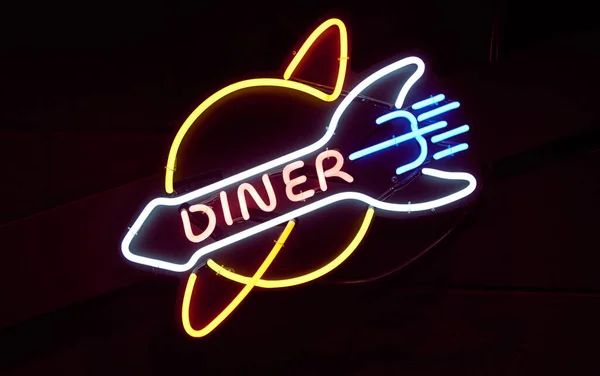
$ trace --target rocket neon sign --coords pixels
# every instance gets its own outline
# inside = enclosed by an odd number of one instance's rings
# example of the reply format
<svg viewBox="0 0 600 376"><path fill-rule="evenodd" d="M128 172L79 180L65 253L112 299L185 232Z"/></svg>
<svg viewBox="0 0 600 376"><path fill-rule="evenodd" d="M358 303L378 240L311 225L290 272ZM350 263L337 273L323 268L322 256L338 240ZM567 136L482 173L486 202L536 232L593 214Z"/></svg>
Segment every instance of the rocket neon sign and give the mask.
<svg viewBox="0 0 600 376"><path fill-rule="evenodd" d="M158 197L148 203L127 232L121 244L122 254L131 262L179 273L190 272L182 305L182 321L185 331L192 337L205 336L220 324L241 302L255 286L263 288L282 288L310 282L326 274L344 262L360 244L365 236L376 212L405 213L428 211L459 201L474 192L477 182L474 176L466 172L451 172L430 168L421 168L421 174L437 179L462 182L462 189L430 200L394 202L372 197L362 189L368 182L359 175L346 170L347 163L362 163L367 165L373 154L394 153L389 149L411 141L419 146L419 154L416 159L402 162L391 172L400 175L420 168L431 154L434 161L452 156L469 148L466 143L442 146L450 138L457 137L469 131L469 125L464 125L448 130L449 124L442 116L460 107L458 102L448 102L443 94L432 96L405 107L406 99L411 89L424 73L426 65L417 57L407 57L394 62L372 73L361 81L340 100L345 79L348 61L348 44L345 24L338 19L329 19L316 28L300 48L283 74L283 78L262 78L245 80L229 85L210 96L191 113L179 130L172 144L168 158L165 181L165 190L169 197ZM197 119L201 118L206 110L228 96L256 87L278 87L327 102L336 102L324 135L313 143L206 186L181 195L175 195L173 183L177 156L182 141ZM329 263L309 273L286 279L264 279L264 275L295 227L297 219L312 212L326 210L334 204L356 200L365 204L365 213L360 227L349 244ZM346 111L365 90L394 74L402 71L413 72L398 90L394 100L394 109L376 118L373 125L377 127L385 123L408 123L411 131L352 151L345 156L339 149L334 136L341 123L348 122ZM168 207L177 208L184 235L190 243L196 244L195 250L185 262L175 262L153 256L147 250L136 247L136 235L154 212ZM197 276L196 267L205 264L221 276L244 286L237 296L205 327L197 329L191 326L189 311ZM331 94L304 83L293 80L292 75L315 41L328 29L337 28L339 35L339 63L335 85ZM220 266L208 256L219 250L236 245L274 227L286 225L275 244L254 275L241 275ZM218 222L228 227L234 228L233 209L239 210L242 220L250 225L224 238L211 238ZM283 204L290 209L265 221L248 223L252 215L247 208L251 203L264 212L273 212ZM315 165L316 181L311 184L301 171L305 164ZM194 225L190 218L193 213L203 213L207 223L203 230ZM328 190L331 178L345 183L346 190ZM261 195L250 181L252 178L261 180L266 194ZM285 187L284 191L277 193L272 183L279 178ZM275 176L274 172L281 172L281 176Z"/></svg>

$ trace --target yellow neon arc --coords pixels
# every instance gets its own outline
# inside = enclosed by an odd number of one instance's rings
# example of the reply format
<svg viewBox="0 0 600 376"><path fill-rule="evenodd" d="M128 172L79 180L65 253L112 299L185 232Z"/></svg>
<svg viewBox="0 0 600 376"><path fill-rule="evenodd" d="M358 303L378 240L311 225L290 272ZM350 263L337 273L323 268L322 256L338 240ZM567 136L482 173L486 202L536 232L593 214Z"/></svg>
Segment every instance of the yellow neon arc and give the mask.
<svg viewBox="0 0 600 376"><path fill-rule="evenodd" d="M223 88L212 95L199 105L188 117L179 130L171 146L166 166L165 189L167 193L173 193L173 183L177 152L184 137L195 121L211 106L222 98L239 90L255 87L278 87L287 88L305 93L327 102L335 101L341 93L347 69L348 53L348 46L347 33L344 23L338 19L329 19L313 31L295 55L284 73L284 79L270 78L263 78L241 81ZM192 337L201 337L207 335L226 319L245 298L256 284L262 287L285 287L305 283L320 277L334 269L352 254L364 237L372 220L374 210L369 208L362 223L361 227L355 237L345 250L327 265L303 276L277 281L267 281L261 279L281 249L296 224L293 220L289 221L273 248L254 275L250 277L234 275L232 279L245 285L235 298L204 328L197 330L190 325L189 310L193 291L197 277L195 273L191 273L187 283L182 306L182 320L185 331ZM314 43L331 26L337 26L339 30L340 48L339 68L333 92L328 94L305 84L288 80ZM220 267L209 258L208 263L214 271L219 271L223 275L230 272ZM244 281L236 280L237 276Z"/></svg>
<svg viewBox="0 0 600 376"><path fill-rule="evenodd" d="M185 135L195 121L202 113L216 102L226 96L236 91L254 87L284 87L303 92L324 100L323 98L326 94L314 88L304 84L296 82L273 78L259 78L241 81L226 87L218 91L205 100L201 105L196 108L184 122L176 135L169 152L166 169L165 187L166 193L173 193L173 180L178 149Z"/></svg>
<svg viewBox="0 0 600 376"><path fill-rule="evenodd" d="M326 21L314 30L297 52L294 58L284 72L284 79L288 81L300 62L304 57L315 41L329 28L333 26L337 26L339 30L340 44L340 51L338 75L336 81L332 94L326 95L321 99L325 101L333 101L338 98L341 92L345 77L347 68L348 56L348 46L347 33L345 25L340 19L333 18Z"/></svg>
<svg viewBox="0 0 600 376"><path fill-rule="evenodd" d="M173 186L174 172L176 168L176 156L181 143L188 130L203 112L219 100L228 95L236 91L254 87L281 87L299 91L313 96L321 100L329 102L337 99L341 92L345 77L347 66L348 45L346 28L342 21L338 19L330 19L321 24L308 38L302 46L284 73L284 79L274 78L260 78L241 81L225 87L212 95L199 105L188 117L181 126L174 139L169 152L166 169L165 182L165 191L170 194L174 192ZM328 94L315 88L299 82L289 81L289 78L312 45L318 38L321 34L331 26L336 26L339 28L340 40L340 61L338 73L334 90L332 94Z"/></svg>
<svg viewBox="0 0 600 376"><path fill-rule="evenodd" d="M294 286L309 282L321 277L338 267L341 264L351 255L361 242L371 224L374 214L374 210L371 206L366 213L361 226L354 238L343 252L342 252L333 260L324 266L307 274L293 278L277 280L269 280L259 279L253 283L257 286L263 288L281 288ZM219 265L211 259L206 262L209 267L220 275L226 278L239 283L248 285L253 282L251 277L243 276L232 272Z"/></svg>
<svg viewBox="0 0 600 376"><path fill-rule="evenodd" d="M293 220L288 222L286 226L268 255L254 275L232 301L207 325L203 328L198 330L194 329L191 325L189 315L189 311L192 294L197 277L195 273L191 273L187 283L182 305L182 322L185 330L191 337L202 337L207 335L213 330L232 313L235 309L246 297L271 264L284 244L296 224Z"/></svg>

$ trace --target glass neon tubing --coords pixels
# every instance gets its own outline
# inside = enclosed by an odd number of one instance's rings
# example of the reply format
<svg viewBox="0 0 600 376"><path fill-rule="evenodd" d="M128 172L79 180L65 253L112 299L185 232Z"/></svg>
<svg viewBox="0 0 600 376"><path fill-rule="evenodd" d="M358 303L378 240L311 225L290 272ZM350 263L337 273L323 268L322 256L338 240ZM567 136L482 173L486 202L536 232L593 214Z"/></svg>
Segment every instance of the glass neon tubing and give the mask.
<svg viewBox="0 0 600 376"><path fill-rule="evenodd" d="M458 145L444 150L436 153L433 155L433 159L438 160L448 156L453 155L457 153L468 149L468 144L464 143Z"/></svg>
<svg viewBox="0 0 600 376"><path fill-rule="evenodd" d="M460 134L468 132L470 128L467 124L462 126L448 131L432 137L431 139L432 143L436 143L442 141Z"/></svg>
<svg viewBox="0 0 600 376"><path fill-rule="evenodd" d="M180 145L185 135L195 121L205 110L224 97L236 91L254 87L281 87L299 91L311 95L324 101L333 101L337 99L341 92L346 73L348 56L348 47L347 32L344 23L338 19L330 19L321 24L309 37L298 52L284 73L284 79L272 78L261 78L246 80L230 85L216 92L199 105L188 117L183 123L175 137L170 149L167 161L165 180L165 189L167 193L173 193L173 175L176 168L176 156ZM336 83L332 94L328 94L305 84L288 80L293 72L314 42L325 30L334 25L339 28L340 38L340 61ZM233 178L241 174L230 177Z"/></svg>
<svg viewBox="0 0 600 376"><path fill-rule="evenodd" d="M453 102L446 105L442 106L430 111L418 115L417 120L420 122L438 115L455 109L461 106L459 102Z"/></svg>
<svg viewBox="0 0 600 376"><path fill-rule="evenodd" d="M318 150L327 144L333 136L343 113L355 98L372 83L393 72L409 65L417 65L417 69L407 81L400 91L397 102L401 106L410 88L422 75L424 71L424 63L418 57L408 57L387 66L374 73L354 88L342 101L334 113L324 136L315 143L298 150L212 184L178 197L182 203L195 199L268 170L287 163ZM178 133L171 149L169 156L172 161L168 166L174 167L176 151L184 135L197 117L220 98L240 89L257 86L270 86L291 87L301 91L309 92L314 96L321 92L311 87L291 81L276 79L256 79L239 82L229 86L212 95L190 115ZM167 168L167 176L170 176L172 186L172 169ZM174 144L177 146L173 152Z"/></svg>
<svg viewBox="0 0 600 376"><path fill-rule="evenodd" d="M448 180L460 180L468 182L468 186L447 196L433 200L420 203L412 203L404 204L383 202L359 192L346 192L335 194L250 228L200 248L190 258L186 263L180 264L160 260L134 254L129 250L129 246L139 228L154 208L160 205L174 206L181 205L181 197L173 198L158 198L151 201L144 209L134 224L127 233L122 242L122 251L125 257L130 261L175 272L184 272L192 269L202 256L247 238L278 225L334 203L346 200L356 200L364 202L368 205L379 209L394 212L413 212L430 210L446 205L470 195L476 188L476 180L471 174L463 172L447 172L428 168L424 168L421 172L425 175Z"/></svg>
<svg viewBox="0 0 600 376"><path fill-rule="evenodd" d="M396 174L399 175L403 173L418 167L425 161L427 154L428 149L426 140L421 135L417 134L414 138L418 143L420 147L420 153L418 157L414 161L407 164L401 166L396 169ZM419 131L418 127L417 120L413 114L409 112L403 110L399 110L382 116L376 120L376 124L380 124L386 121L401 117L407 119L409 122L412 133L416 133Z"/></svg>
<svg viewBox="0 0 600 376"><path fill-rule="evenodd" d="M346 109L358 95L373 83L391 73L410 65L416 65L417 69L407 81L399 93L397 104L403 102L410 88L423 75L424 69L424 64L422 60L416 57L408 57L389 65L373 73L355 87L342 101L335 111L324 136L316 142L303 148L217 182L177 197L169 198L162 197L154 199L148 203L126 234L121 245L122 254L130 261L146 265L179 272L190 270L193 267L187 264L178 264L157 260L132 253L129 247L135 235L152 210L158 205L177 206L211 193L218 190L297 159L320 149L328 143L333 136L341 117ZM275 80L279 85L279 81L291 84L296 84L290 81ZM200 113L205 110L197 108L194 112L200 111Z"/></svg>
<svg viewBox="0 0 600 376"><path fill-rule="evenodd" d="M282 288L294 286L307 283L321 277L335 269L340 265L353 253L363 240L372 222L374 212L374 208L368 208L360 228L353 239L343 251L338 256L328 263L320 268L304 275L291 278L276 280L270 280L260 279L256 281L256 286L263 288ZM251 282L251 277L244 276L230 271L219 265L210 258L206 264L220 276L242 284L247 284Z"/></svg>
<svg viewBox="0 0 600 376"><path fill-rule="evenodd" d="M443 94L439 94L435 96L424 100L423 100L412 105L412 109L417 110L421 109L444 100L445 99L445 95Z"/></svg>
<svg viewBox="0 0 600 376"><path fill-rule="evenodd" d="M337 99L341 93L346 73L348 60L348 44L347 31L343 22L338 19L333 18L326 21L314 30L301 47L296 53L294 57L286 69L283 76L285 80L289 80L297 67L313 44L320 36L324 32L329 28L333 26L337 26L339 30L340 44L340 51L338 75L336 81L332 94L325 94L318 97L325 101L333 101Z"/></svg>
<svg viewBox="0 0 600 376"><path fill-rule="evenodd" d="M399 144L412 139L417 136L422 135L436 131L447 126L447 122L443 121L419 129L415 132L411 132L391 139L372 146L366 148L350 154L349 159L351 160L355 160L374 153Z"/></svg>
<svg viewBox="0 0 600 376"><path fill-rule="evenodd" d="M195 273L191 273L188 279L182 305L182 323L187 334L193 337L202 337L207 335L229 316L246 297L271 264L284 244L294 227L295 223L292 219L286 226L270 252L254 275L232 301L208 324L204 328L197 330L192 327L190 321L189 312L192 295L197 277Z"/></svg>

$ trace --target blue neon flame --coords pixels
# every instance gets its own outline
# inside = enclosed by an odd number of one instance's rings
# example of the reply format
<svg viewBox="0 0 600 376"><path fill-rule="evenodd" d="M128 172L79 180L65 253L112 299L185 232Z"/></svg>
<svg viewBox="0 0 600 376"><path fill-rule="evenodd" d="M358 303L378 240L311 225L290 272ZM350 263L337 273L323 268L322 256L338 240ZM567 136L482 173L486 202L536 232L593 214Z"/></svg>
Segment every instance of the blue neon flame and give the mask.
<svg viewBox="0 0 600 376"><path fill-rule="evenodd" d="M464 143L458 145L436 153L432 157L436 160L438 160L448 156L453 155L457 153L468 149L468 144Z"/></svg>
<svg viewBox="0 0 600 376"><path fill-rule="evenodd" d="M353 161L374 153L378 152L407 141L414 139L418 142L420 149L420 155L413 161L396 168L396 174L399 175L418 167L425 161L428 153L428 147L423 135L430 133L448 126L446 121L440 121L422 128L418 129L418 122L429 119L436 116L460 107L460 102L452 102L423 113L416 117L411 113L404 110L400 110L385 114L376 119L376 124L379 125L395 118L406 118L410 123L411 131L398 137L393 138L354 152L349 155L349 159ZM436 143L466 132L470 129L467 124L457 128L432 137L431 142ZM468 149L468 144L464 143L433 154L433 159L438 160L443 158ZM440 94L415 103L411 107L416 110L421 109L439 102L445 99L445 94Z"/></svg>
<svg viewBox="0 0 600 376"><path fill-rule="evenodd" d="M461 105L460 104L459 102L453 102L446 105L442 106L430 111L420 114L417 118L419 122L449 111L457 108Z"/></svg>
<svg viewBox="0 0 600 376"><path fill-rule="evenodd" d="M374 121L379 125L390 120L400 117L405 117L400 114L407 111L399 110L397 111L391 112L381 116Z"/></svg>
<svg viewBox="0 0 600 376"><path fill-rule="evenodd" d="M415 134L414 138L419 144L421 150L418 158L412 162L401 166L396 169L396 174L399 175L405 172L415 168L421 165L425 161L427 154L427 143L425 139L419 134ZM403 110L399 110L382 116L375 121L379 124L392 119L401 117L407 119L410 123L412 133L416 133L419 131L418 124L417 120L414 115L409 112Z"/></svg>
<svg viewBox="0 0 600 376"><path fill-rule="evenodd" d="M468 132L469 130L470 129L468 125L463 125L463 126L453 129L438 135L433 136L431 139L432 143L436 143L442 141L460 134Z"/></svg>
<svg viewBox="0 0 600 376"><path fill-rule="evenodd" d="M422 135L438 130L447 126L447 122L441 121L422 128L416 131L405 134L366 148L355 152L349 155L349 160L355 160L365 156L385 149L399 144Z"/></svg>
<svg viewBox="0 0 600 376"><path fill-rule="evenodd" d="M443 94L439 94L435 96L424 100L423 100L412 105L412 109L414 110L418 110L444 100L445 99L445 95Z"/></svg>

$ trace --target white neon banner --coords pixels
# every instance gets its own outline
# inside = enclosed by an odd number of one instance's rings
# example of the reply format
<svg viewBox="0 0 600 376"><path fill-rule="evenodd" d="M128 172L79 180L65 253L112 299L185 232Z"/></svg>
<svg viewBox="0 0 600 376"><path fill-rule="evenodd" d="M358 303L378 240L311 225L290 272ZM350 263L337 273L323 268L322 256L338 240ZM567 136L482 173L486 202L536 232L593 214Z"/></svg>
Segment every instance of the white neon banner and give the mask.
<svg viewBox="0 0 600 376"><path fill-rule="evenodd" d="M408 57L393 63L373 73L355 87L342 101L333 114L326 132L323 137L313 144L222 180L180 196L171 198L163 197L154 199L148 203L126 234L121 244L122 253L129 261L175 272L184 272L192 269L201 257L210 253L288 221L337 202L348 200L357 200L365 203L372 207L393 212L415 212L429 210L452 203L469 195L475 190L477 182L472 175L465 172L448 172L426 168L422 170L423 174L441 179L452 180L460 180L468 182L468 186L459 191L438 199L420 203L403 204L382 202L362 193L354 192L339 193L317 201L241 232L197 249L187 262L181 264L169 262L136 254L131 251L130 246L136 234L154 209L159 206L178 206L211 194L231 185L297 160L311 153L323 149L333 136L343 113L357 96L372 84L391 73L410 65L416 65L416 70L402 87L395 102L396 108L401 109L410 89L424 73L425 66L422 60L417 57Z"/></svg>

